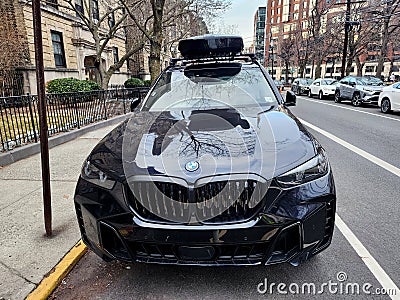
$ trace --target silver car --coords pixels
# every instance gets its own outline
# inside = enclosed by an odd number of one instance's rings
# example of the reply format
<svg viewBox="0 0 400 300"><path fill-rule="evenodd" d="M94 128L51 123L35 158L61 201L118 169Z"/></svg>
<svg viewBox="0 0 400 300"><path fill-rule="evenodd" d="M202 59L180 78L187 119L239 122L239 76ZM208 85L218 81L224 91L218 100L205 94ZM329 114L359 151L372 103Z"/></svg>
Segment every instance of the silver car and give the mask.
<svg viewBox="0 0 400 300"><path fill-rule="evenodd" d="M350 100L353 106L359 106L363 104L378 104L379 96L383 89L384 83L379 79L375 77L369 76L361 77L351 76L347 76L339 81L339 83L336 88L335 95L335 102L339 103L344 100Z"/></svg>

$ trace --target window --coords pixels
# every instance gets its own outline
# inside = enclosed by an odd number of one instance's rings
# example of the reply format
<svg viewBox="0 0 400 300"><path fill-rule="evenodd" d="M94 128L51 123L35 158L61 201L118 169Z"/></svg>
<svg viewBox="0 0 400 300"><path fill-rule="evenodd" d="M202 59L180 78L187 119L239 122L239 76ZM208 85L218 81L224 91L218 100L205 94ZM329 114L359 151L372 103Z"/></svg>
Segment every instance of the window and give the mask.
<svg viewBox="0 0 400 300"><path fill-rule="evenodd" d="M92 2L92 17L94 21L99 21L100 17L99 19L99 9L98 0L91 0Z"/></svg>
<svg viewBox="0 0 400 300"><path fill-rule="evenodd" d="M375 72L375 66L366 66L365 71L366 72Z"/></svg>
<svg viewBox="0 0 400 300"><path fill-rule="evenodd" d="M119 61L119 52L117 47L113 47L113 52L114 64L118 63Z"/></svg>
<svg viewBox="0 0 400 300"><path fill-rule="evenodd" d="M65 55L63 42L62 33L54 31L51 31L52 44L53 46L55 65L57 67L66 67L66 64Z"/></svg>
<svg viewBox="0 0 400 300"><path fill-rule="evenodd" d="M56 9L58 9L58 0L46 0L46 4Z"/></svg>
<svg viewBox="0 0 400 300"><path fill-rule="evenodd" d="M108 24L110 29L112 29L115 25L115 13L113 12L111 12L108 17Z"/></svg>
<svg viewBox="0 0 400 300"><path fill-rule="evenodd" d="M75 7L76 11L82 13L80 14L84 14L84 11L83 0L75 0ZM79 16L78 12L77 15L78 16Z"/></svg>

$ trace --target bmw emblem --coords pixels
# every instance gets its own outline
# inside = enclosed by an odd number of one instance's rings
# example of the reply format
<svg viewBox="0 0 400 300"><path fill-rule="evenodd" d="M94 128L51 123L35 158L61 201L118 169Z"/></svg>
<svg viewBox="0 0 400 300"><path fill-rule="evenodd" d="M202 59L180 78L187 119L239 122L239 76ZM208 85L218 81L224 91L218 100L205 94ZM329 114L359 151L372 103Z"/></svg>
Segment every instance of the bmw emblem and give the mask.
<svg viewBox="0 0 400 300"><path fill-rule="evenodd" d="M196 161L191 161L187 163L186 162L185 169L189 172L194 172L198 170L200 166L198 162Z"/></svg>

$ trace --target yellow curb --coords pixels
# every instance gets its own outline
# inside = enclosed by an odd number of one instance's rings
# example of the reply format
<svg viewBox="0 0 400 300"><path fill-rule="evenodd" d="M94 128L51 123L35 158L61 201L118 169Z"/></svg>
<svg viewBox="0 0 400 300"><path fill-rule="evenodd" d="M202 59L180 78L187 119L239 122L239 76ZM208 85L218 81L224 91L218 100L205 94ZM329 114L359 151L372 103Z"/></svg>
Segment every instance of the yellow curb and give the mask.
<svg viewBox="0 0 400 300"><path fill-rule="evenodd" d="M49 273L39 284L26 298L26 300L41 300L47 299L50 295L57 287L61 282L68 274L77 263L82 256L86 253L87 249L86 245L80 239L75 245L63 258Z"/></svg>

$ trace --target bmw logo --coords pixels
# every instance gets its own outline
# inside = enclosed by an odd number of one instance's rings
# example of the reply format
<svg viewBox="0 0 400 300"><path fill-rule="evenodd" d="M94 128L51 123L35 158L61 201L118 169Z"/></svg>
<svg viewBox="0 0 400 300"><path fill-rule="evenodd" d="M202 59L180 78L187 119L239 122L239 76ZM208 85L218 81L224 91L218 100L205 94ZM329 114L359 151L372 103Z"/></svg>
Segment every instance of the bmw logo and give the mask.
<svg viewBox="0 0 400 300"><path fill-rule="evenodd" d="M194 172L199 169L200 166L198 162L196 161L191 161L187 163L186 162L185 169L189 172Z"/></svg>

